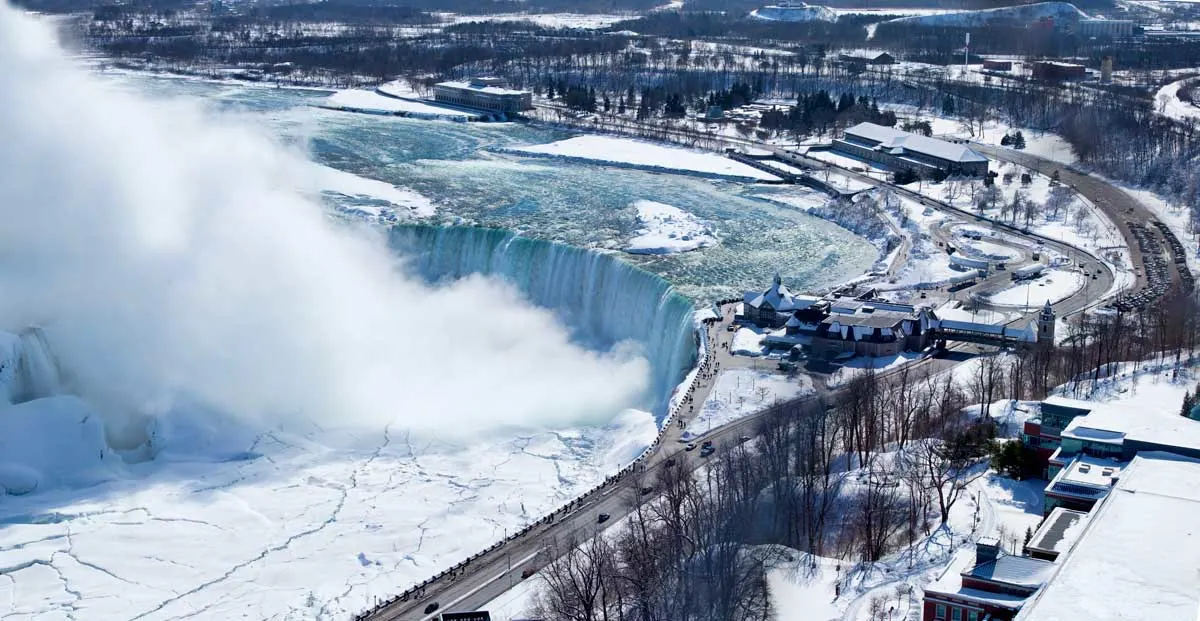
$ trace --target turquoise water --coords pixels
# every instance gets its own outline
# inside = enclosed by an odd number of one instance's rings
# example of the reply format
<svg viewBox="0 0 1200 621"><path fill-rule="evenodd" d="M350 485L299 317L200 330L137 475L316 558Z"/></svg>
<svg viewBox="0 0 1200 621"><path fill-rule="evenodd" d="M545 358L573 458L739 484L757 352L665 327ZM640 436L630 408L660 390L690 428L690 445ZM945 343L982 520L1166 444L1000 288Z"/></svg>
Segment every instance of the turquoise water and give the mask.
<svg viewBox="0 0 1200 621"><path fill-rule="evenodd" d="M698 304L764 286L778 270L795 289L817 288L850 278L868 269L876 258L876 248L845 230L791 208L757 198L766 193L808 193L806 189L767 187L496 154L490 148L550 142L571 136L566 132L516 124L451 123L353 114L311 108L324 93L124 75L121 80L143 92L166 95L193 95L221 108L264 118L283 138L304 144L315 161L346 171L414 189L437 202L439 210L434 222L500 227L533 238L614 253L623 260L661 276ZM618 252L637 227L632 202L645 199L674 205L716 225L722 244L693 252L665 256L631 255Z"/></svg>

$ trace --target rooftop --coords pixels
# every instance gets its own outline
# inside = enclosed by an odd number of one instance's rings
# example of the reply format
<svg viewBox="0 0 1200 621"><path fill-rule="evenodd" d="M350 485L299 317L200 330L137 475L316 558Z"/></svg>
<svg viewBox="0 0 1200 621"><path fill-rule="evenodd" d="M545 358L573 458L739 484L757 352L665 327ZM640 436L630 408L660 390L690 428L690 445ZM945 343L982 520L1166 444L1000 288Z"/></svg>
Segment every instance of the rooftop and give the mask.
<svg viewBox="0 0 1200 621"><path fill-rule="evenodd" d="M1048 516L1025 547L1031 549L1062 554L1067 551L1077 539L1087 521L1087 513L1072 510L1057 506Z"/></svg>
<svg viewBox="0 0 1200 621"><path fill-rule="evenodd" d="M1085 455L1078 456L1067 466L1058 473L1051 485L1059 481L1069 483L1102 487L1106 488L1111 486L1113 480L1119 478L1123 464L1115 460Z"/></svg>
<svg viewBox="0 0 1200 621"><path fill-rule="evenodd" d="M436 86L468 90L496 95L525 95L528 91L517 90L490 84L491 79L485 78L468 81L449 81L436 84Z"/></svg>
<svg viewBox="0 0 1200 621"><path fill-rule="evenodd" d="M1041 592L1035 596L1016 618L1022 621L1065 621L1083 619L1098 621L1121 619L1195 619L1200 608L1200 529L1194 517L1200 512L1200 461L1159 452L1140 453L1125 469L1119 483L1091 517L1073 548L1058 563L1058 570Z"/></svg>
<svg viewBox="0 0 1200 621"><path fill-rule="evenodd" d="M1020 556L1002 555L994 560L980 564L963 573L964 576L1036 589L1045 583L1053 571L1053 564L1048 561Z"/></svg>
<svg viewBox="0 0 1200 621"><path fill-rule="evenodd" d="M974 551L967 549L959 552L944 571L939 578L925 587L926 594L933 595L941 594L952 597L996 606L1012 610L1019 609L1029 596L1017 595L993 592L962 586L962 579L964 571L970 569L974 563Z"/></svg>
<svg viewBox="0 0 1200 621"><path fill-rule="evenodd" d="M880 143L878 147L890 151L898 148L948 161L960 162L987 162L987 158L960 144L956 144L871 123L864 122L844 130L847 136L857 137Z"/></svg>
<svg viewBox="0 0 1200 621"><path fill-rule="evenodd" d="M1088 414L1074 418L1061 433L1062 437L1094 443L1121 444L1127 439L1163 447L1175 447L1200 451L1200 422L1178 415L1176 404L1171 411L1151 405L1134 407L1128 404L1093 403L1093 408Z"/></svg>

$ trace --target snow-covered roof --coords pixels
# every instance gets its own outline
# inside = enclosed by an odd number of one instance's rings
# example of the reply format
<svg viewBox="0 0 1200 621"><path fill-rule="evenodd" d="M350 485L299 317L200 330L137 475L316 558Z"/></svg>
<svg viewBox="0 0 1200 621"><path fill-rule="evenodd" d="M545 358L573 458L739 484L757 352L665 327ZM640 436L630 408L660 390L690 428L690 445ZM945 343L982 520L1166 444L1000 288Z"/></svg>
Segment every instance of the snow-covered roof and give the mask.
<svg viewBox="0 0 1200 621"><path fill-rule="evenodd" d="M955 556L939 578L924 588L926 595L935 597L939 594L959 599L997 606L1012 610L1019 609L1029 596L993 592L962 586L962 579L964 571L970 569L975 559L973 550L962 550Z"/></svg>
<svg viewBox="0 0 1200 621"><path fill-rule="evenodd" d="M1072 462L1058 473L1050 485L1052 486L1058 482L1108 488L1114 479L1118 478L1124 464L1115 460L1083 454L1076 456Z"/></svg>
<svg viewBox="0 0 1200 621"><path fill-rule="evenodd" d="M901 154L906 151L925 155L948 161L959 162L987 162L987 158L975 152L966 146L903 131L871 123L864 122L845 130L845 135L881 143L877 146L894 154ZM895 149L903 149L899 153Z"/></svg>
<svg viewBox="0 0 1200 621"><path fill-rule="evenodd" d="M1053 571L1053 564L1048 561L1020 556L1002 555L994 560L977 565L963 575L980 579L1032 588L1038 588L1049 578Z"/></svg>
<svg viewBox="0 0 1200 621"><path fill-rule="evenodd" d="M447 81L436 84L436 86L443 87L467 90L496 95L523 95L529 92L490 85L485 83L461 81Z"/></svg>
<svg viewBox="0 0 1200 621"><path fill-rule="evenodd" d="M1026 549L1031 549L1062 554L1067 551L1080 535L1086 522L1088 514L1083 512L1067 509L1063 507L1056 507L1044 521L1026 545Z"/></svg>
<svg viewBox="0 0 1200 621"><path fill-rule="evenodd" d="M1200 513L1200 460L1149 451L1138 455L1126 468L1119 483L1094 513L1073 548L1057 564L1058 570L1039 594L1035 595L1016 618L1021 621L1054 621L1136 619L1195 619L1200 606L1200 538L1194 517Z"/></svg>
<svg viewBox="0 0 1200 621"><path fill-rule="evenodd" d="M1166 447L1175 447L1200 451L1200 422L1180 416L1177 411L1167 412L1156 412L1153 407L1141 409L1095 402L1094 407L1088 414L1074 418L1061 433L1061 437L1094 443L1121 444L1129 440Z"/></svg>
<svg viewBox="0 0 1200 621"><path fill-rule="evenodd" d="M807 309L821 299L815 296L795 295L781 282L781 278L776 275L770 288L763 292L746 292L743 297L743 302L758 309L767 303L776 311L785 312Z"/></svg>

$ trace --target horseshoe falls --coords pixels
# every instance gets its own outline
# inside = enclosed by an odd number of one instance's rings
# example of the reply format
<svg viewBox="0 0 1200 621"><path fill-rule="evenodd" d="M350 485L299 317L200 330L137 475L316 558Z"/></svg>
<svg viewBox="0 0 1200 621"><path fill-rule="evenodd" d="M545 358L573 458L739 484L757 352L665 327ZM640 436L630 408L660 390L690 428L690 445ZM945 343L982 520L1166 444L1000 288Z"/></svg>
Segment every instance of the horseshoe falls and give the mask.
<svg viewBox="0 0 1200 621"><path fill-rule="evenodd" d="M693 319L693 303L678 293L664 279L607 254L556 243L517 236L511 232L493 228L404 225L390 229L390 244L409 260L411 267L426 280L436 283L476 274L499 277L517 287L533 304L553 310L573 332L576 340L593 349L605 350L625 341L636 341L652 364L653 382L647 405L661 418L672 391L695 361L697 350ZM486 308L480 312L486 322Z"/></svg>

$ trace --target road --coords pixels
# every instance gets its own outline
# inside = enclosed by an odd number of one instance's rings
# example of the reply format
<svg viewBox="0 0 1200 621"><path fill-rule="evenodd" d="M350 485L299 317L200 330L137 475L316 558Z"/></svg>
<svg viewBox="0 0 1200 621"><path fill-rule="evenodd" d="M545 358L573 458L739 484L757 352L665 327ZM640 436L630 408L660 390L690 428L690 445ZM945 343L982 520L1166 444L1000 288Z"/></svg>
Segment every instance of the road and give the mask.
<svg viewBox="0 0 1200 621"><path fill-rule="evenodd" d="M655 494L639 495L640 486L652 484L664 467L698 468L703 462L697 451L685 451L683 445L677 441L681 430L677 427L666 430L658 450L650 454L640 473L616 481L590 496L577 500L569 509L494 550L490 550L464 567L457 575L443 575L424 587L424 593L383 607L366 618L383 621L434 621L442 611L477 611L522 580L522 575L542 568L547 561L538 554L548 543L555 542L565 545L594 535L601 528L596 519L601 513L611 515L608 525L631 513L637 502L648 502ZM754 435L762 417L773 410L815 400L817 396L808 396L789 403L777 405L714 430L704 437L718 446L739 442L742 436ZM908 371L937 373L951 368L962 361L958 357L925 359L908 366ZM733 334L724 329L731 323L733 305L726 305L721 322L711 327L717 342L728 342ZM737 359L737 366L747 366L744 358L732 357L719 346L714 349L716 361ZM705 383L698 383L694 403L700 404L711 388L712 377ZM898 368L879 373L879 378L886 378L902 371ZM438 610L425 613L425 609L434 602L438 603ZM721 362L721 369L733 363ZM680 413L686 416L686 407Z"/></svg>
<svg viewBox="0 0 1200 621"><path fill-rule="evenodd" d="M444 611L476 611L546 564L542 550L553 541L564 545L587 538L599 531L598 515L609 514L609 524L629 514L637 503L649 501L655 494L638 494L643 482L653 482L664 467L698 467L702 461L696 452L685 452L677 441L682 429L671 424L654 450L647 454L632 476L617 478L596 491L578 499L523 533L482 553L464 565L447 571L411 590L411 594L372 611L364 617L372 620L433 621ZM1089 280L1083 289L1054 305L1061 317L1092 307L1109 291L1115 279L1111 271L1092 254L1056 240L1032 234L998 222L988 221L995 228L1011 234L1033 239L1067 256L1087 257L1089 264L1102 268L1096 280ZM1063 181L1072 185L1114 221L1128 241L1133 239L1124 219L1149 219L1153 216L1123 192L1099 181L1064 169L1059 173ZM719 369L756 364L730 355L721 344L731 342L732 334L724 329L732 320L732 305L725 306L719 323L708 327L713 368L702 374L693 388L691 404L702 404L712 387ZM762 417L778 407L793 406L795 402L773 407L720 428L705 436L719 446L740 441L741 436L753 434ZM884 185L912 200L968 221L979 219L977 215L853 171L840 168L840 172L875 186ZM998 149L981 149L994 157L1024 165L1049 175L1061 165L1020 153L993 154ZM952 358L931 358L909 365L909 370L936 372L949 369L960 361ZM826 165L790 152L777 152L788 161L810 165ZM694 411L686 406L679 411L686 424ZM1138 286L1145 286L1144 269L1139 271ZM895 369L879 374L882 379L901 370ZM1143 266L1137 253L1133 265ZM437 610L424 611L436 602ZM797 401L817 399L814 395Z"/></svg>

